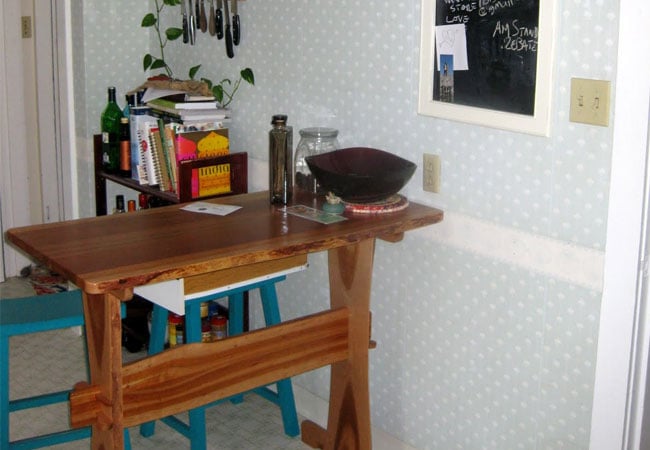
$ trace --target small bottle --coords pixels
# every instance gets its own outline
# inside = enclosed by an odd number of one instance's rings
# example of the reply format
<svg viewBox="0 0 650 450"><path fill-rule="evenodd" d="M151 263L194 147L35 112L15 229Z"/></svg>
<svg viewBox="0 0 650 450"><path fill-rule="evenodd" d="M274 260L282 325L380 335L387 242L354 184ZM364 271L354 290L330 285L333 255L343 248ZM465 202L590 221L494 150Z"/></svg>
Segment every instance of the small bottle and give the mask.
<svg viewBox="0 0 650 450"><path fill-rule="evenodd" d="M137 93L128 93L130 94L126 94L125 98L126 100L126 104L122 112L124 117L129 118L130 114L130 110L134 107L137 106Z"/></svg>
<svg viewBox="0 0 650 450"><path fill-rule="evenodd" d="M138 197L138 206L140 210L144 209L148 209L149 205L148 204L148 198L147 194L143 193L140 193Z"/></svg>
<svg viewBox="0 0 650 450"><path fill-rule="evenodd" d="M273 126L269 133L269 180L270 202L273 204L281 204L286 205L292 197L293 180L292 179L293 168L292 149L292 127L287 126L287 115L274 115L271 122Z"/></svg>
<svg viewBox="0 0 650 450"><path fill-rule="evenodd" d="M124 213L125 211L124 196L122 195L116 195L115 208L115 209L114 213L118 214L120 213Z"/></svg>
<svg viewBox="0 0 650 450"><path fill-rule="evenodd" d="M129 119L125 117L120 118L120 136L119 140L120 150L120 175L131 178L131 158L130 135L130 128Z"/></svg>
<svg viewBox="0 0 650 450"><path fill-rule="evenodd" d="M227 338L227 317L217 315L212 317L210 322L211 326L212 340L215 341Z"/></svg>
<svg viewBox="0 0 650 450"><path fill-rule="evenodd" d="M120 120L123 116L120 108L116 102L116 92L115 87L108 87L108 102L101 116L102 152L102 161L104 170L110 173L117 173L119 170L119 154L120 156L119 145Z"/></svg>

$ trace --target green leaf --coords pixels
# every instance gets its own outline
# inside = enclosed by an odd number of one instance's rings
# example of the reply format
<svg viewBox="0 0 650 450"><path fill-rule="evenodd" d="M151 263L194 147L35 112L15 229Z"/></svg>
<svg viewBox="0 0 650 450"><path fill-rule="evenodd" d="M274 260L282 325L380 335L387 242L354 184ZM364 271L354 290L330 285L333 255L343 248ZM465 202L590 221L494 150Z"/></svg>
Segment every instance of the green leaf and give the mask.
<svg viewBox="0 0 650 450"><path fill-rule="evenodd" d="M212 89L213 84L211 80L210 79L202 78L200 80L208 85L208 89Z"/></svg>
<svg viewBox="0 0 650 450"><path fill-rule="evenodd" d="M156 23L156 18L154 14L153 13L149 13L142 18L141 26L144 27L150 27L155 25Z"/></svg>
<svg viewBox="0 0 650 450"><path fill-rule="evenodd" d="M151 67L153 60L153 58L151 54L146 54L143 59L143 68L145 72Z"/></svg>
<svg viewBox="0 0 650 450"><path fill-rule="evenodd" d="M182 36L183 32L183 30L179 28L171 27L172 28L167 28L165 32L167 39L171 41L175 40Z"/></svg>
<svg viewBox="0 0 650 450"><path fill-rule="evenodd" d="M181 0L165 0L162 2L166 5L171 6L175 6L180 4L181 2Z"/></svg>
<svg viewBox="0 0 650 450"><path fill-rule="evenodd" d="M212 88L212 92L216 100L220 103L223 101L224 92L222 87L221 85L217 85Z"/></svg>
<svg viewBox="0 0 650 450"><path fill-rule="evenodd" d="M151 65L151 69L155 69L162 68L166 67L166 64L164 60L160 59L155 59Z"/></svg>
<svg viewBox="0 0 650 450"><path fill-rule="evenodd" d="M255 84L254 75L253 71L249 68L244 68L240 73L241 77L250 84L253 85Z"/></svg>
<svg viewBox="0 0 650 450"><path fill-rule="evenodd" d="M189 77L190 79L194 79L194 77L199 70L201 66L200 64L189 69Z"/></svg>

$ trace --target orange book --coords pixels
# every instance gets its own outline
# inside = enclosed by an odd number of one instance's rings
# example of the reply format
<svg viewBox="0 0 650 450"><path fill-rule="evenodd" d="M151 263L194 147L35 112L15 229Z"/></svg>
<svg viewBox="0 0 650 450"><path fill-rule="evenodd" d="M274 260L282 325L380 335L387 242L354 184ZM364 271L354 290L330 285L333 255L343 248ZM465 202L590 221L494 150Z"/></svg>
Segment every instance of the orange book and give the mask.
<svg viewBox="0 0 650 450"><path fill-rule="evenodd" d="M230 181L230 163L216 165L208 166L192 170L192 198L198 198L231 192Z"/></svg>

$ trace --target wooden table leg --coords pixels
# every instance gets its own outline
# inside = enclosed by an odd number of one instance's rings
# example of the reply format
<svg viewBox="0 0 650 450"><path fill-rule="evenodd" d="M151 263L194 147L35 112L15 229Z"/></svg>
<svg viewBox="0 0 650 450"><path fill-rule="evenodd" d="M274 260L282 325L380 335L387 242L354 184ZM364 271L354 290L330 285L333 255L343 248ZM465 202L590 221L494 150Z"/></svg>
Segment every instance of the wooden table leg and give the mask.
<svg viewBox="0 0 650 450"><path fill-rule="evenodd" d="M124 444L122 420L122 371L121 323L120 305L125 293L110 293L98 295L93 295L84 293L83 298L91 384L99 387L97 398L102 404L102 410L98 415L98 423L92 427L91 447L96 450L103 449L124 449Z"/></svg>
<svg viewBox="0 0 650 450"><path fill-rule="evenodd" d="M330 450L368 450L372 449L371 436L368 373L369 313L374 247L374 238L353 245L329 250L330 303L332 308L345 306L350 310L349 327L349 360L332 364L331 371L329 414L327 430L310 421L302 422L302 440L310 446Z"/></svg>

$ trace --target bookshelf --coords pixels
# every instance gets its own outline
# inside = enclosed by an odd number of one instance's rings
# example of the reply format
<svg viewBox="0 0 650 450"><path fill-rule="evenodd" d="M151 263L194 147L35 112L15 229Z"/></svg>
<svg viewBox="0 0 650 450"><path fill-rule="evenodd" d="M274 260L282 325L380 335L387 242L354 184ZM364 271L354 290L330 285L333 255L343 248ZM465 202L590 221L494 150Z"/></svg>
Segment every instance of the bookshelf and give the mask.
<svg viewBox="0 0 650 450"><path fill-rule="evenodd" d="M183 203L200 199L191 197L191 175L193 169L220 164L229 163L231 172L231 192L203 198L209 198L244 193L248 193L247 164L247 152L235 153L222 156L181 162L178 166L179 180L179 194L159 190L157 186L142 185L130 178L105 172L102 166L102 148L101 135L94 135L94 164L96 211L96 216L107 215L106 182L109 180L118 184L154 197L167 204Z"/></svg>

